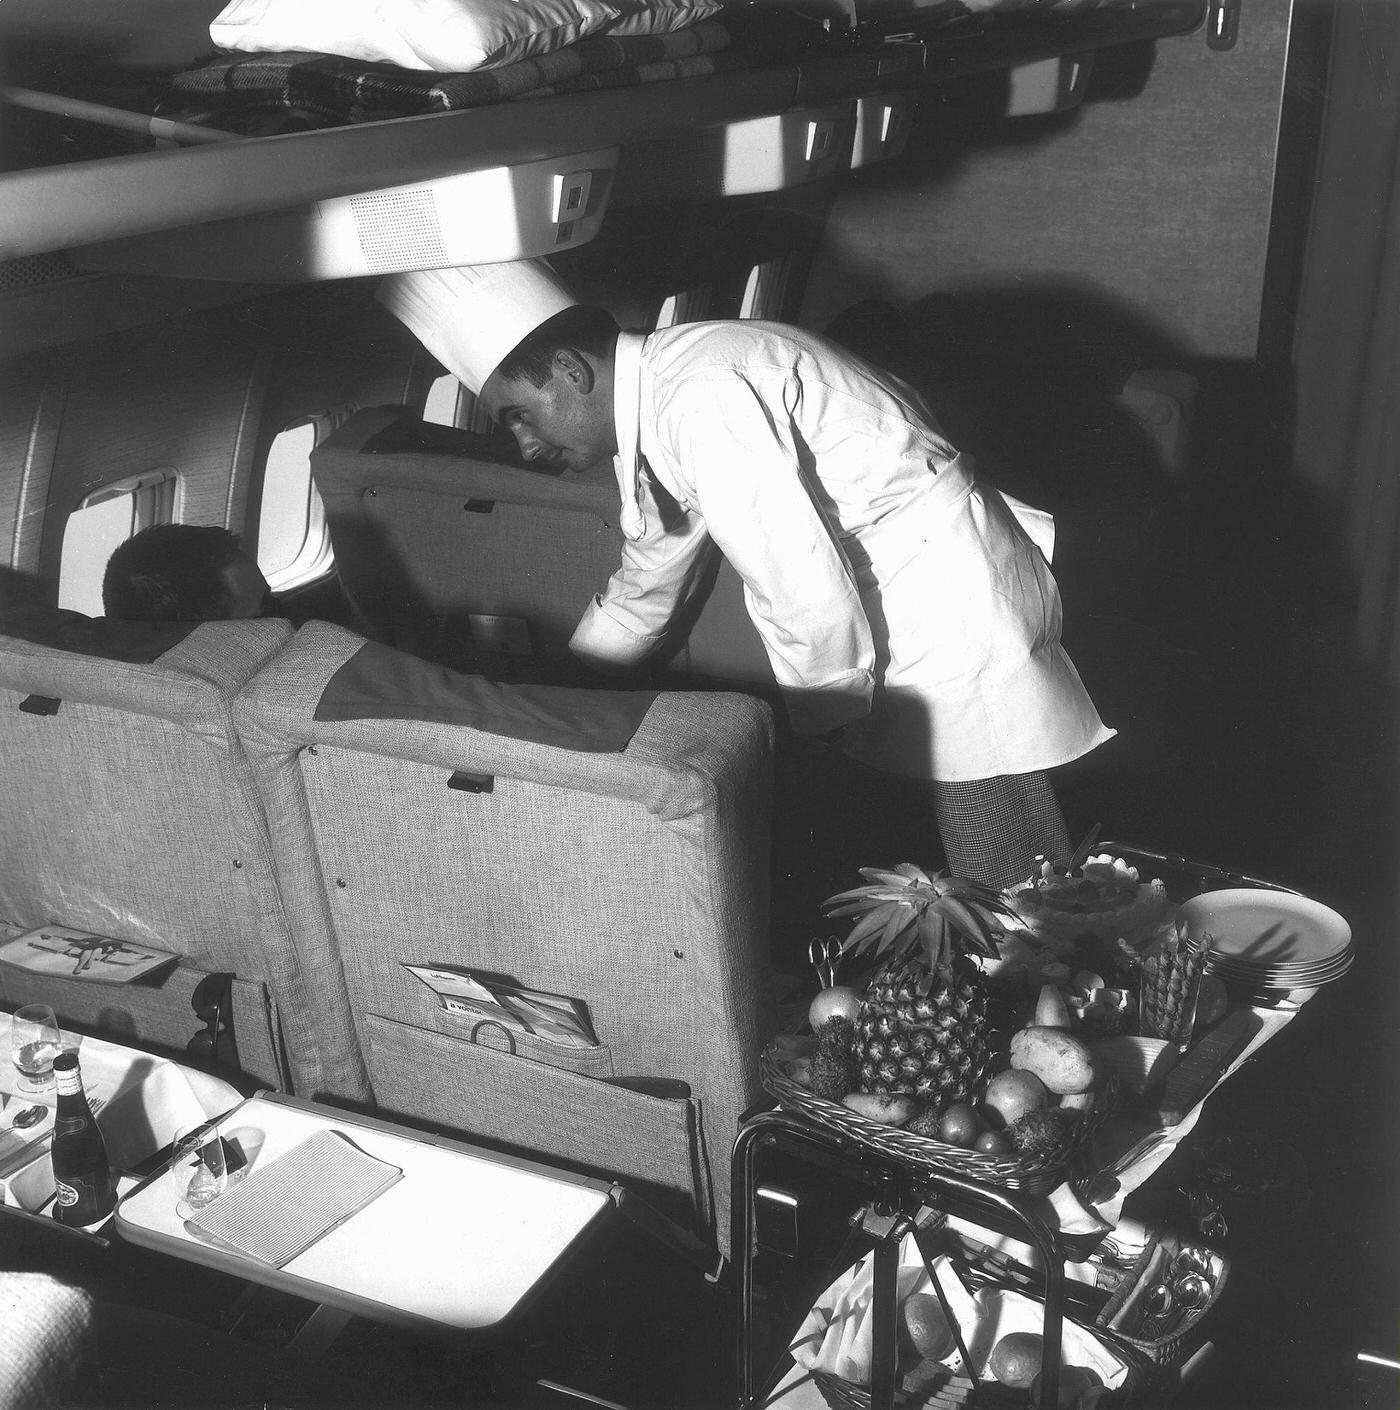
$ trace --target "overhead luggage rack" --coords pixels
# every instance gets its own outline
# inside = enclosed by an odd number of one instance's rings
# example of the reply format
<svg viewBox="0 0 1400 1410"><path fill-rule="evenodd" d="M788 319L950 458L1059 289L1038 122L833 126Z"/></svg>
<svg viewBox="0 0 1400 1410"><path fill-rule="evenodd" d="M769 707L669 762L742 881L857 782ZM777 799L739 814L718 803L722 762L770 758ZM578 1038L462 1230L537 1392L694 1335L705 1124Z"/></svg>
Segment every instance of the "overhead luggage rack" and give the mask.
<svg viewBox="0 0 1400 1410"><path fill-rule="evenodd" d="M686 138L705 129L897 91L1053 57L1175 34L1196 28L1204 19L1206 0L1161 0L1127 5L1099 4L994 14L989 23L919 33L912 12L906 34L881 36L859 26L849 36L852 52L815 54L697 77L494 103L484 107L116 155L0 173L0 259L9 259L270 212L303 209L314 203L568 157L647 142ZM0 42L11 37L0 13Z"/></svg>
<svg viewBox="0 0 1400 1410"><path fill-rule="evenodd" d="M907 146L918 107L918 93L913 90L864 96L856 101L856 123L849 166L856 169L895 159Z"/></svg>
<svg viewBox="0 0 1400 1410"><path fill-rule="evenodd" d="M626 149L618 176L618 204L654 204L661 202L772 193L835 175L844 168L846 153L855 124L855 107L850 101L766 115L700 129L683 138L636 144Z"/></svg>
<svg viewBox="0 0 1400 1410"><path fill-rule="evenodd" d="M590 241L601 229L620 149L610 148L544 160L491 168L322 201L312 205L149 234L87 247L78 252L79 263L90 268L263 283L301 282L543 256Z"/></svg>

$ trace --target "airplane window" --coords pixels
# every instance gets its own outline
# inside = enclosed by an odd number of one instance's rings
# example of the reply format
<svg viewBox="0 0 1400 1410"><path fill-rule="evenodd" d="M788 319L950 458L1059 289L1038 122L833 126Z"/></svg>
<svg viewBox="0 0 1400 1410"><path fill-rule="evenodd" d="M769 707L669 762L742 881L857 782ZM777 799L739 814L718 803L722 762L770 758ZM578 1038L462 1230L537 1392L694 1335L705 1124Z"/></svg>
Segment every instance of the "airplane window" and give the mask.
<svg viewBox="0 0 1400 1410"><path fill-rule="evenodd" d="M283 592L319 578L331 569L333 556L322 500L312 481L310 455L322 434L329 434L345 417L341 413L294 424L280 432L270 447L265 469L257 541L257 562L273 592Z"/></svg>
<svg viewBox="0 0 1400 1410"><path fill-rule="evenodd" d="M422 417L423 421L471 431L478 434L490 434L494 428L492 420L482 407L478 399L451 374L443 374L432 383L425 399Z"/></svg>
<svg viewBox="0 0 1400 1410"><path fill-rule="evenodd" d="M702 320L708 317L711 304L711 288L707 285L700 285L670 295L663 302L654 324L655 329L663 329L682 323Z"/></svg>
<svg viewBox="0 0 1400 1410"><path fill-rule="evenodd" d="M458 380L447 373L436 379L429 388L423 410L423 420L451 427L457 427L463 424L458 418L463 408L462 402L469 396Z"/></svg>
<svg viewBox="0 0 1400 1410"><path fill-rule="evenodd" d="M743 319L776 320L781 319L789 271L789 262L786 257L780 256L757 265L751 270L741 302L739 317Z"/></svg>
<svg viewBox="0 0 1400 1410"><path fill-rule="evenodd" d="M118 545L143 528L175 520L179 482L177 474L167 471L157 471L100 487L87 495L66 522L61 550L58 607L94 616L103 614L101 588L107 560Z"/></svg>

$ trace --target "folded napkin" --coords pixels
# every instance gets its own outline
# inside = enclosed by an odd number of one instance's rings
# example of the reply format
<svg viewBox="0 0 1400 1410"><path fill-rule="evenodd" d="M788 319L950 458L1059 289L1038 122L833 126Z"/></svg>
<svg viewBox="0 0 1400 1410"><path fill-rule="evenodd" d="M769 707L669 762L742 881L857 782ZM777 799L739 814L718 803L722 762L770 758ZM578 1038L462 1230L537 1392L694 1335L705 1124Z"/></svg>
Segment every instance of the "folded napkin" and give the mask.
<svg viewBox="0 0 1400 1410"><path fill-rule="evenodd" d="M403 1177L401 1169L360 1150L338 1131L322 1129L256 1171L191 1218L189 1223L196 1229L246 1255L280 1268L368 1204Z"/></svg>

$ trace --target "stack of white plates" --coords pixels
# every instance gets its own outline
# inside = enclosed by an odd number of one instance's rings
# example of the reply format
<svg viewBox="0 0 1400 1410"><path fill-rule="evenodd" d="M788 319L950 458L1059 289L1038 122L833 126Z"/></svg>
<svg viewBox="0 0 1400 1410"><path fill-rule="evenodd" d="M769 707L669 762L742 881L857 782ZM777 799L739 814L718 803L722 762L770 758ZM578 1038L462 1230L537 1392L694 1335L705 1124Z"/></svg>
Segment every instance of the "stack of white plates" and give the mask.
<svg viewBox="0 0 1400 1410"><path fill-rule="evenodd" d="M1193 948L1199 946L1207 934L1212 938L1205 967L1230 984L1250 992L1315 988L1343 976L1350 968L1355 955L1350 927L1344 918L1326 906L1300 895L1263 889L1230 889L1205 893L1182 903L1178 918Z"/></svg>

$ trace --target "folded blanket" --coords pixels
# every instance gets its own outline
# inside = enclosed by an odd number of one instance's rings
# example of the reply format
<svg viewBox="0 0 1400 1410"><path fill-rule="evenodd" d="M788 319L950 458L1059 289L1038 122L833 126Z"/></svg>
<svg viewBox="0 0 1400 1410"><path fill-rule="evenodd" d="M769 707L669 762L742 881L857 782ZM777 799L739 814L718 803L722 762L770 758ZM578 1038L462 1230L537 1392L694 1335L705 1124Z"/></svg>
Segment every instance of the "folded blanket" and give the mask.
<svg viewBox="0 0 1400 1410"><path fill-rule="evenodd" d="M707 20L669 33L630 36L592 35L561 49L494 69L446 74L301 52L218 55L169 79L160 111L170 117L176 107L188 121L197 106L214 124L249 132L251 120L274 109L294 114L302 126L329 126L469 108L514 99L703 75L742 67L746 61L740 53L729 54L731 31L719 21Z"/></svg>

